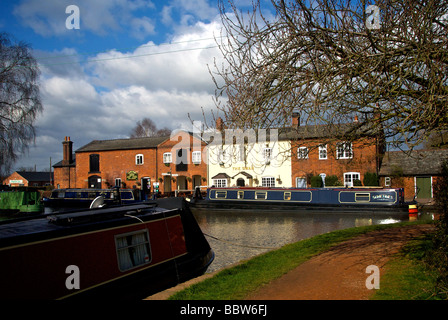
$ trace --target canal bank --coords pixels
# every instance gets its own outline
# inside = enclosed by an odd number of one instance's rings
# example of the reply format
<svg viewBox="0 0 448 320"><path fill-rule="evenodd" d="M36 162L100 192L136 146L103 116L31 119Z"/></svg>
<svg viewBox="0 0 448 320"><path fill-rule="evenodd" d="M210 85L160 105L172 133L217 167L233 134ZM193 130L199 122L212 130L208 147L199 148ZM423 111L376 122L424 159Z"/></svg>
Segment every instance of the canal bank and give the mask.
<svg viewBox="0 0 448 320"><path fill-rule="evenodd" d="M382 269L390 257L398 251L401 246L412 238L431 231L434 225L415 222L389 225L379 225L346 229L328 233L287 245L278 250L274 250L212 274L208 274L195 280L182 289L180 286L147 298L151 300L176 299L201 299L205 300L236 299L366 299L366 293L373 292L366 289L365 283L367 276L366 267L376 263L379 268L380 274L388 270ZM308 279L306 286L311 290L305 290L304 279ZM360 289L364 295L359 295Z"/></svg>

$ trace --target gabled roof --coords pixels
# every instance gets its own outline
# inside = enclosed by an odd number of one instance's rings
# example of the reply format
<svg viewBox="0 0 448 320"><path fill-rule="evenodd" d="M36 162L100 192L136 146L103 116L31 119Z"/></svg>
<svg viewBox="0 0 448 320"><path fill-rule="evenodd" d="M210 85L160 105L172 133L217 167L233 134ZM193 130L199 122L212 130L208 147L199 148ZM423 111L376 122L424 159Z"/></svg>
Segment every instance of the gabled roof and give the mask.
<svg viewBox="0 0 448 320"><path fill-rule="evenodd" d="M151 137L135 138L125 139L103 140L94 140L91 142L76 150L76 152L85 152L102 151L119 150L142 149L151 148L155 148L161 143L170 138L169 136L164 136L160 137Z"/></svg>
<svg viewBox="0 0 448 320"><path fill-rule="evenodd" d="M62 160L58 162L53 165L54 168L61 167L76 167L76 155L74 152L72 156L72 161L71 163L67 165L63 165L63 160Z"/></svg>
<svg viewBox="0 0 448 320"><path fill-rule="evenodd" d="M47 172L35 172L21 171L17 171L17 175L18 174L28 181L30 182L39 181L50 181L50 177L51 175L51 180L53 180L53 173Z"/></svg>
<svg viewBox="0 0 448 320"><path fill-rule="evenodd" d="M391 152L387 152L384 156L379 174L381 176L401 175L406 176L429 175L433 176L441 174L441 166L444 160L448 160L448 149L443 149L439 150L415 150L411 152L395 151Z"/></svg>

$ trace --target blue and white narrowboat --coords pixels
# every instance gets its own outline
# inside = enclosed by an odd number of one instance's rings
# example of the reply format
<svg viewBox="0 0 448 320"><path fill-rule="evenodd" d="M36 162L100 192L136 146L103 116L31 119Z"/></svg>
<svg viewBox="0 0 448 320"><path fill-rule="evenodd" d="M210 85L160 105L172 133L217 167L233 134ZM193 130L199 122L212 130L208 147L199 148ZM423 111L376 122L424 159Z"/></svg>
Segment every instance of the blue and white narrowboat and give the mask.
<svg viewBox="0 0 448 320"><path fill-rule="evenodd" d="M334 211L345 212L362 212L374 210L379 212L382 211L390 212L392 210L403 211L407 210L408 206L404 201L404 190L401 188L392 189L376 188L305 188L259 188L242 187L220 188L213 187L207 189L206 197L195 196L190 202L190 207L195 208L232 209L261 209L274 210L319 211L330 212Z"/></svg>

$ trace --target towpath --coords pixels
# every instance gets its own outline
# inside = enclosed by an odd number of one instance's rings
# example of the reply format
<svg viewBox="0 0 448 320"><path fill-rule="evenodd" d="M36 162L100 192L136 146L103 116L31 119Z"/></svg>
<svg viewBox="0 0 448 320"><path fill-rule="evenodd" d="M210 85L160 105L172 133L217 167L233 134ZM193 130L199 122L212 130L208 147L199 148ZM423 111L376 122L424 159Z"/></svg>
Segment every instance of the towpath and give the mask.
<svg viewBox="0 0 448 320"><path fill-rule="evenodd" d="M374 265L379 268L380 276L387 272L387 263L409 240L434 230L434 226L430 224L423 224L393 228L367 233L344 242L312 258L281 277L262 287L247 297L248 300L361 300L368 299L375 289L370 290L365 287L366 280L369 275L366 271L367 266ZM163 300L178 291L195 283L210 277L215 274L208 274L149 297L148 300Z"/></svg>
<svg viewBox="0 0 448 320"><path fill-rule="evenodd" d="M434 226L429 224L400 227L371 232L354 238L337 245L329 250L312 258L281 277L264 286L249 296L249 300L362 300L367 299L374 293L375 289L366 289L366 279L371 273L366 273L366 268L371 265L376 265L379 269L380 276L387 272L387 263L409 240L434 230Z"/></svg>

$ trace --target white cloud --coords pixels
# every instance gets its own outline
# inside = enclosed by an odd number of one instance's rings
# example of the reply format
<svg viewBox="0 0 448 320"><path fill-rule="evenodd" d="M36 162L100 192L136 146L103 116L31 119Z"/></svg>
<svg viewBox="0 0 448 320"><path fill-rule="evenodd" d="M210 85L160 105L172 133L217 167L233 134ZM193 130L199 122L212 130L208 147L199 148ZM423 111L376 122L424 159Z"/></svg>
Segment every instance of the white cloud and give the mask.
<svg viewBox="0 0 448 320"><path fill-rule="evenodd" d="M33 166L37 162L38 169L46 168L51 155L53 164L62 159L62 142L65 136L70 136L75 149L95 139L111 139L128 137L136 122L145 117L151 118L160 127L192 129L188 113L193 120L203 120L202 107L207 115L215 108L213 98L215 88L207 67L220 57L220 52L217 48L205 49L217 45L213 37L220 34L220 18L214 15L214 19L209 22L197 21L177 30L170 37L170 44L158 44L148 42L128 52L112 50L91 56L81 55L74 48L63 48L50 52L36 51L37 57L61 56L57 59L37 59L41 65L41 93L44 111L36 121L37 136L36 147L31 147L29 153L16 164L22 166ZM65 5L56 5L58 1L49 0L45 2L26 0L15 13L26 17L32 8L36 9L34 18L42 15L42 27L50 30L39 29L40 23L38 19L28 22L37 32L58 34L57 26L51 23L46 10L54 3L58 12L62 6L63 22L65 26ZM101 18L97 23L88 23L90 14L82 17L81 26L96 32L113 28L111 18L116 15L105 1L89 1L94 4L95 10ZM128 20L129 32L136 32L133 36L138 37L150 34L155 31L155 22L144 16L136 16ZM126 8L128 13L135 8L141 8L145 1L113 0L116 9L132 2L133 7ZM211 16L213 12L203 7L203 12L196 11L197 16ZM177 4L187 8L189 4L181 1ZM195 9L191 6L183 12ZM101 8L105 9L103 13L98 13ZM40 4L45 10L38 8ZM80 4L81 16L83 11Z"/></svg>
<svg viewBox="0 0 448 320"><path fill-rule="evenodd" d="M71 15L65 12L67 6L72 5L78 6L80 13L80 32L88 31L96 34L103 35L122 29L122 25L126 25L132 18L133 11L155 8L151 1L113 0L79 0L75 1L71 0L24 0L14 8L13 14L20 19L21 23L31 28L38 34L47 37L55 35L59 35L75 34L66 28L66 19ZM140 28L143 27L145 32L149 31L149 25L147 20L142 18Z"/></svg>
<svg viewBox="0 0 448 320"><path fill-rule="evenodd" d="M172 44L163 44L159 45L149 42L130 52L124 53L113 50L95 56L90 66L95 77L95 85L113 88L133 85L142 86L150 90L173 90L193 92L200 91L213 92L214 88L207 65L213 64L214 58L221 56L213 36L218 33L220 25L216 22L208 24L199 22L189 29L192 32L173 37Z"/></svg>

